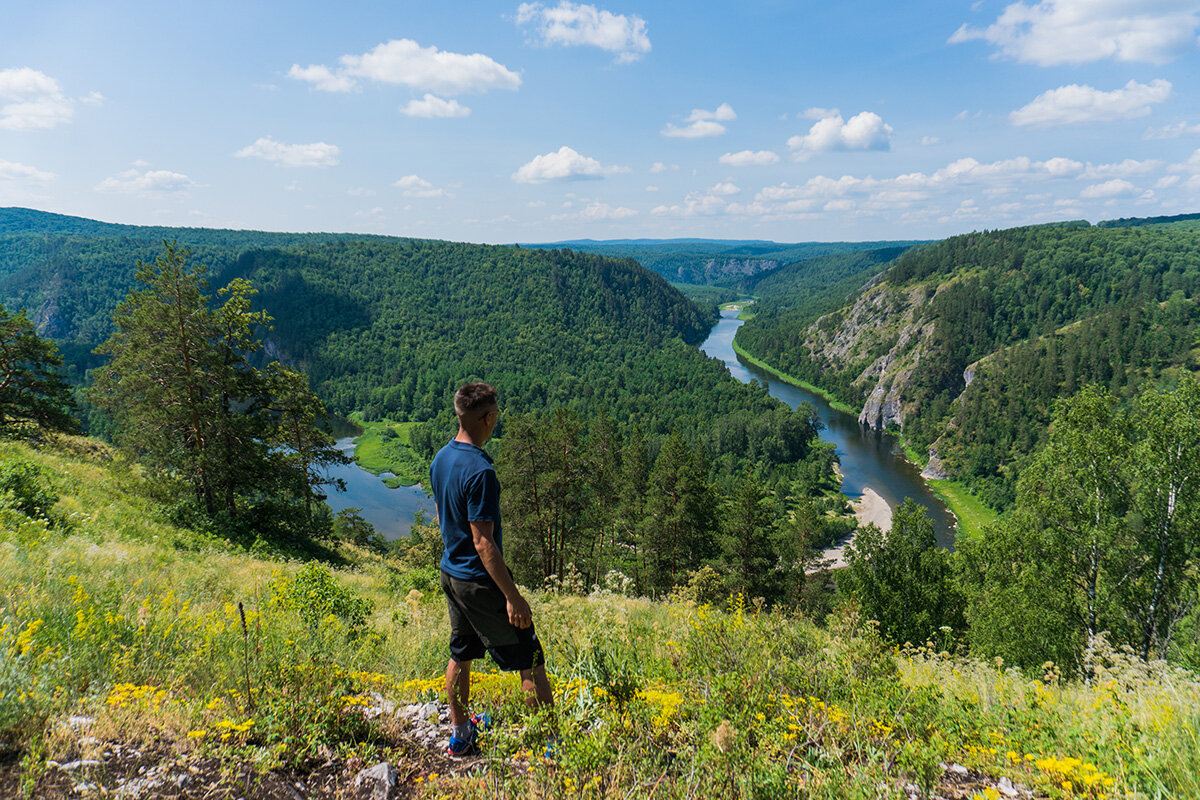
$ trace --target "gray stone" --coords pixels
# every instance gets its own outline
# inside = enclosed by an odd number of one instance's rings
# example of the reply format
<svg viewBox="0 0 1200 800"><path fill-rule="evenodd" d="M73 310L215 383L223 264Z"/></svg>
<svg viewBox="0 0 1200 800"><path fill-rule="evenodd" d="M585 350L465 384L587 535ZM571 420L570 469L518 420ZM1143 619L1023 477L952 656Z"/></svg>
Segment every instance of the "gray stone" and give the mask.
<svg viewBox="0 0 1200 800"><path fill-rule="evenodd" d="M397 780L395 770L389 762L381 762L371 767L360 771L354 781L354 787L359 788L368 787L372 794L372 800L387 800L395 787Z"/></svg>
<svg viewBox="0 0 1200 800"><path fill-rule="evenodd" d="M969 771L965 766L956 763L948 766L947 771L953 774L964 776L968 775Z"/></svg>
<svg viewBox="0 0 1200 800"><path fill-rule="evenodd" d="M57 764L58 769L65 772L70 772L86 768L99 766L102 763L98 760L90 759L81 759L62 764Z"/></svg>
<svg viewBox="0 0 1200 800"><path fill-rule="evenodd" d="M1016 797L1020 794L1008 777L1001 777L998 783L997 788L1001 793L1008 797Z"/></svg>

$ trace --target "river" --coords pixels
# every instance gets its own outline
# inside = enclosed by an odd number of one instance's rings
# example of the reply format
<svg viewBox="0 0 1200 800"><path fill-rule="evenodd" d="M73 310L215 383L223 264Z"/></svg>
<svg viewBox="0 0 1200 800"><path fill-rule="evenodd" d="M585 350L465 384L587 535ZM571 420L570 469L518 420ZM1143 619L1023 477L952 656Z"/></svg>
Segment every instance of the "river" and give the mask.
<svg viewBox="0 0 1200 800"><path fill-rule="evenodd" d="M415 514L420 510L428 518L434 517L434 504L432 498L425 494L419 485L391 489L382 482L382 478L391 477L390 473L378 476L361 468L355 462L331 468L328 473L331 478L339 478L346 482L346 492L337 492L331 487L324 487L328 494L327 503L335 512L350 507L361 508L360 515L374 526L377 532L390 541L407 535ZM345 436L337 440L337 447L352 457L354 448L353 437Z"/></svg>
<svg viewBox="0 0 1200 800"><path fill-rule="evenodd" d="M735 333L743 323L736 310L723 310L719 321L700 348L705 354L722 360L736 379L746 383L756 380L766 387L770 395L795 408L803 402L816 407L818 417L825 427L821 432L821 439L834 443L844 478L842 491L850 498L859 498L867 486L873 489L894 509L909 496L926 509L933 521L939 545L952 549L955 532L955 520L944 504L933 494L915 466L907 461L896 438L861 426L855 416L836 410L822 397L774 378L739 360L732 346Z"/></svg>

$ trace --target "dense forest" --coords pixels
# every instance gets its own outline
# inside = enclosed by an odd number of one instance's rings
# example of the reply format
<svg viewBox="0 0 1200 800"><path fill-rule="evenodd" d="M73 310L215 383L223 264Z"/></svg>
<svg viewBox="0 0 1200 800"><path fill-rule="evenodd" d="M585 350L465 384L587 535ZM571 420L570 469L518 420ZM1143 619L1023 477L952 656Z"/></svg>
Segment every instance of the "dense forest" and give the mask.
<svg viewBox="0 0 1200 800"><path fill-rule="evenodd" d="M848 253L891 247L910 247L916 242L810 242L789 244L758 240L729 240L679 239L675 240L615 240L609 241L579 240L548 244L530 244L524 246L548 249L568 248L580 252L587 252L619 258L633 258L644 266L671 281L690 284L741 287L761 274L774 272L793 264L826 255Z"/></svg>
<svg viewBox="0 0 1200 800"><path fill-rule="evenodd" d="M1119 396L1130 396L1140 381L1171 375L1176 368L1196 369L1200 318L1200 233L1187 221L1097 228L1083 223L972 233L906 251L883 275L828 314L796 292L767 299L739 333L738 343L778 368L828 389L853 406L862 406L872 391L890 390L898 399L905 438L920 453L933 446L951 474L963 479L992 506L1005 508L1015 499L1017 474L1046 434L1054 398L1069 396L1086 383L1100 383Z"/></svg>

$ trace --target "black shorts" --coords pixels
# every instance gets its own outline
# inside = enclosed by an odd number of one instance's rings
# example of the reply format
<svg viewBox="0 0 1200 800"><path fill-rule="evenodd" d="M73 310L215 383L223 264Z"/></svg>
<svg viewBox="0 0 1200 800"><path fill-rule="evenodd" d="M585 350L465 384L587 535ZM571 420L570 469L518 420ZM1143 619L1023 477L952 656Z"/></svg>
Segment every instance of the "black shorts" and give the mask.
<svg viewBox="0 0 1200 800"><path fill-rule="evenodd" d="M533 626L521 629L511 624L508 618L506 598L492 579L463 580L452 577L443 571L441 575L441 585L447 598L451 630L450 653L453 660L460 662L473 661L489 653L502 671L521 671L543 666L545 662L543 651Z"/></svg>

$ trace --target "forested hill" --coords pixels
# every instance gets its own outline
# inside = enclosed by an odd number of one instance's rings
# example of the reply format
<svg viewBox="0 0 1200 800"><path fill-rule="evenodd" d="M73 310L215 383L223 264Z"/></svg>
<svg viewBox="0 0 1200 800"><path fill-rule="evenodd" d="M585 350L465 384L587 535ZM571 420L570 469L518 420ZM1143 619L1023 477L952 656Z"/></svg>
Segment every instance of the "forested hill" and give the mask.
<svg viewBox="0 0 1200 800"><path fill-rule="evenodd" d="M588 254L381 237L117 226L21 209L0 209L0 303L12 309L27 308L41 334L56 339L77 379L100 359L90 351L110 334L110 313L132 287L135 261L154 261L167 237L193 249L193 260L209 265L213 291L235 277L247 277L260 292L254 300L276 318L267 338L268 352L306 369L318 394L336 411L423 421L443 410L455 386L468 377L492 380L503 391L508 410L529 411L564 405L590 412L601 408L662 434L683 420L702 420L704 429L725 413L762 414L777 407L758 387L746 387L729 378L722 365L700 355L694 347L713 321L660 278L631 260L615 260Z"/></svg>
<svg viewBox="0 0 1200 800"><path fill-rule="evenodd" d="M673 282L727 286L744 288L747 281L760 274L776 270L796 262L831 254L856 252L896 246L907 247L919 243L914 241L780 243L761 240L666 239L605 240L578 240L547 244L531 244L523 246L549 249L564 248L622 258L633 258L647 268Z"/></svg>
<svg viewBox="0 0 1200 800"><path fill-rule="evenodd" d="M813 319L785 302L766 300L738 335L739 345L781 370L819 385L862 409L861 422L880 428L901 427L910 444L923 453L932 447L950 475L964 479L997 508L1011 502L1016 472L1045 435L1054 398L1071 395L1087 382L1098 382L1127 397L1136 383L1146 378L1170 380L1175 370L1200 367L1200 229L1185 216L1131 226L1051 225L967 234L913 249L898 258L882 277L857 291L838 309Z"/></svg>

